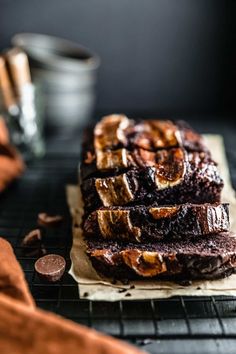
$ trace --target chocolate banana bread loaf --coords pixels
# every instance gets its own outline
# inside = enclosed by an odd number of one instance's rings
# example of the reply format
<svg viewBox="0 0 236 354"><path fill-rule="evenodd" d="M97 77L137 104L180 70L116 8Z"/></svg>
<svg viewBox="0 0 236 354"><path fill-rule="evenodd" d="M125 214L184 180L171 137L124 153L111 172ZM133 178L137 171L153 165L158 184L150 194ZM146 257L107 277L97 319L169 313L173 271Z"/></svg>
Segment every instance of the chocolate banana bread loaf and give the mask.
<svg viewBox="0 0 236 354"><path fill-rule="evenodd" d="M87 214L100 207L121 206L141 204L149 205L153 203L162 204L204 203L220 202L220 195L223 185L217 169L217 164L212 159L210 153L206 147L202 137L191 129L186 123L157 120L151 120L135 122L122 115L112 115L103 118L95 127L93 131L88 132L83 145L82 160L80 171L81 188Z"/></svg>
<svg viewBox="0 0 236 354"><path fill-rule="evenodd" d="M87 240L87 253L95 269L106 276L118 279L127 279L146 278L150 277L158 279L178 280L185 279L215 279L228 276L234 272L236 268L236 236L225 233L199 238L190 238L171 242L161 241L154 243L147 243L139 244L131 243L125 244L112 241L107 241L101 242L97 240Z"/></svg>
<svg viewBox="0 0 236 354"><path fill-rule="evenodd" d="M187 204L167 206L148 206L118 207L105 207L98 209L90 214L86 219L83 226L84 234L85 238L96 238L102 240L121 240L124 242L143 242L173 239L180 239L186 237L200 237L203 235L214 234L229 231L229 204Z"/></svg>
<svg viewBox="0 0 236 354"><path fill-rule="evenodd" d="M182 148L172 148L167 150L160 150L155 153L155 160L151 162L145 167L132 167L121 173L120 171L107 174L101 173L95 177L86 179L82 181L81 186L82 193L85 204L85 209L87 213L97 209L102 206L119 206L142 204L148 205L155 203L162 205L180 204L187 203L212 203L220 201L220 196L223 186L223 182L219 175L216 164L211 158L208 153L202 152L195 152L191 153Z"/></svg>
<svg viewBox="0 0 236 354"><path fill-rule="evenodd" d="M229 235L229 213L228 204L220 204L223 182L219 174L217 166L205 144L203 138L182 121L159 120L133 121L122 115L111 115L103 118L94 128L87 131L83 145L80 173L80 182L84 204L83 231L87 244L87 254L97 271L109 277L120 279L152 278L173 280L182 279L214 279L230 275L234 272L236 265L236 236Z"/></svg>

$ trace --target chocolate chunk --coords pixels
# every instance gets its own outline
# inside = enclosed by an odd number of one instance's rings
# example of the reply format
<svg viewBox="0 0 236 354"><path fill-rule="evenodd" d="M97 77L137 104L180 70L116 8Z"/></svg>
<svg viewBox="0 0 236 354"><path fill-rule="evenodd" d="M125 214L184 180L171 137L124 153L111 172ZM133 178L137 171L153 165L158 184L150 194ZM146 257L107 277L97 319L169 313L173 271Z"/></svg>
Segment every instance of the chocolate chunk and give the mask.
<svg viewBox="0 0 236 354"><path fill-rule="evenodd" d="M35 269L39 277L44 280L51 282L55 282L59 280L61 280L60 279L64 273L66 264L65 260L62 256L54 254L49 254L38 259L35 264Z"/></svg>
<svg viewBox="0 0 236 354"><path fill-rule="evenodd" d="M130 297L132 295L130 293L126 293L125 296L126 297Z"/></svg>
<svg viewBox="0 0 236 354"><path fill-rule="evenodd" d="M126 292L128 290L126 289L119 289L118 292L121 293Z"/></svg>
<svg viewBox="0 0 236 354"><path fill-rule="evenodd" d="M51 227L55 226L62 222L63 218L63 216L59 215L55 215L53 216L49 215L46 213L39 213L38 216L38 223L40 226Z"/></svg>
<svg viewBox="0 0 236 354"><path fill-rule="evenodd" d="M21 244L23 248L24 254L31 257L32 256L42 256L46 254L47 252L43 244L42 243L42 238L41 231L40 229L37 229L30 231L23 239Z"/></svg>
<svg viewBox="0 0 236 354"><path fill-rule="evenodd" d="M38 244L41 243L42 239L41 231L40 229L36 229L31 231L24 237L24 239L22 241L22 246L24 247L28 247L40 245Z"/></svg>

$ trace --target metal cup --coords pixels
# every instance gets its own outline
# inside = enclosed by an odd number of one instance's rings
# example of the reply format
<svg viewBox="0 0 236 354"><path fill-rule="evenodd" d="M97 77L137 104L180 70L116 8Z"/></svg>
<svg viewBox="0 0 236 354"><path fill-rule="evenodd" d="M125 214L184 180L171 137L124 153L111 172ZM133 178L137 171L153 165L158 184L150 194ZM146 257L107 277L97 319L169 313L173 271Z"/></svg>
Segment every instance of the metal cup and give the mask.
<svg viewBox="0 0 236 354"><path fill-rule="evenodd" d="M98 56L86 48L70 41L45 35L25 33L15 35L12 40L13 44L22 48L29 56L33 82L41 87L45 108L46 124L53 126L69 127L82 126L92 116L96 100L96 89L97 73L100 63Z"/></svg>

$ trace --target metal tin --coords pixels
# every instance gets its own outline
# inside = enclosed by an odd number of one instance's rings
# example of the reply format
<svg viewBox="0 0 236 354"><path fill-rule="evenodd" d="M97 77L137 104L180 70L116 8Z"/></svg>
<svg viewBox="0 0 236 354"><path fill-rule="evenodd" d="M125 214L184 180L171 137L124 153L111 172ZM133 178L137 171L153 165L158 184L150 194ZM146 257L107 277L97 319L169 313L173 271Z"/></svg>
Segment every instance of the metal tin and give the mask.
<svg viewBox="0 0 236 354"><path fill-rule="evenodd" d="M77 126L82 125L91 117L95 104L95 89L97 78L97 73L100 63L99 57L94 53L88 49L71 41L50 36L38 34L23 33L13 36L12 43L16 46L20 47L28 54L34 83L42 88L42 96L45 100L45 105L46 123L51 125L62 126L66 125Z"/></svg>

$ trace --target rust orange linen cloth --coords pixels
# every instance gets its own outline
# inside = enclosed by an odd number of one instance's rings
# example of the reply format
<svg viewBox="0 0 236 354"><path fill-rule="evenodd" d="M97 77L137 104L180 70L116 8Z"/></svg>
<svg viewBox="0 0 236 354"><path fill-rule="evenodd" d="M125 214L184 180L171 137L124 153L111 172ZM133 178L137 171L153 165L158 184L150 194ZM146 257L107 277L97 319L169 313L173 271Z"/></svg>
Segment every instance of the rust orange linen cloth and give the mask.
<svg viewBox="0 0 236 354"><path fill-rule="evenodd" d="M4 190L8 185L10 183L16 178L20 176L23 172L25 168L24 163L20 155L16 149L10 144L8 130L3 119L0 115L0 192Z"/></svg>
<svg viewBox="0 0 236 354"><path fill-rule="evenodd" d="M74 323L51 313L40 310L35 307L34 302L27 285L21 268L13 252L11 245L5 240L0 237L0 354L64 354L66 353L73 354L140 354L144 352L126 343L100 333L96 331Z"/></svg>

